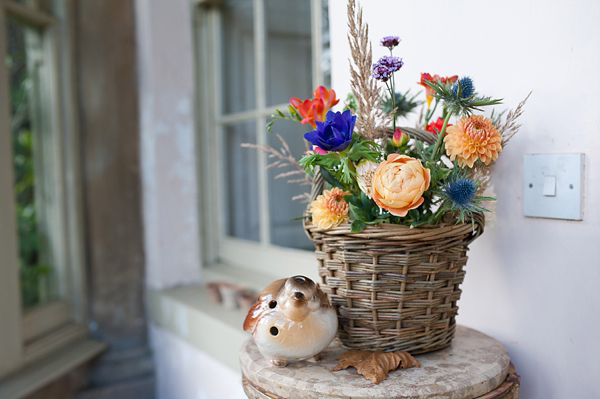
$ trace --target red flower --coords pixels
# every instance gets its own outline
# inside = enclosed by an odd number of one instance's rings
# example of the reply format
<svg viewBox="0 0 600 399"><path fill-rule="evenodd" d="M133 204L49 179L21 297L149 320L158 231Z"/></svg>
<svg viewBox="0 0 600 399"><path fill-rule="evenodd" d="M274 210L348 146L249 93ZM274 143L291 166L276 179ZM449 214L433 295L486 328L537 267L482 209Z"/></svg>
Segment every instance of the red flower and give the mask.
<svg viewBox="0 0 600 399"><path fill-rule="evenodd" d="M444 119L440 117L434 122L429 123L426 127L425 130L434 134L438 134L442 130L444 121ZM447 124L447 127L452 126L452 124Z"/></svg>
<svg viewBox="0 0 600 399"><path fill-rule="evenodd" d="M290 103L298 112L302 118L301 124L310 124L316 130L316 122L323 122L328 111L339 102L333 89L328 90L323 86L319 86L315 91L312 99L307 99L303 101L298 98L291 98Z"/></svg>

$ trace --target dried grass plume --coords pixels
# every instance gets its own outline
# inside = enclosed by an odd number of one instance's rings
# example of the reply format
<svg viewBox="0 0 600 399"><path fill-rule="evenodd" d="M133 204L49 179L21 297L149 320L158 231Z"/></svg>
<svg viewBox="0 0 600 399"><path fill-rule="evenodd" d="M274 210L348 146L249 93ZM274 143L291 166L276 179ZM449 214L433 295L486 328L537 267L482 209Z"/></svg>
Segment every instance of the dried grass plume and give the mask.
<svg viewBox="0 0 600 399"><path fill-rule="evenodd" d="M348 39L352 57L349 61L350 65L352 92L356 99L358 107L356 127L359 134L366 138L371 140L384 137L386 128L392 123L392 116L381 110L382 95L381 90L376 81L371 75L372 65L372 47L368 38L368 25L362 21L362 8L356 6L356 0L348 0L348 24L349 30Z"/></svg>

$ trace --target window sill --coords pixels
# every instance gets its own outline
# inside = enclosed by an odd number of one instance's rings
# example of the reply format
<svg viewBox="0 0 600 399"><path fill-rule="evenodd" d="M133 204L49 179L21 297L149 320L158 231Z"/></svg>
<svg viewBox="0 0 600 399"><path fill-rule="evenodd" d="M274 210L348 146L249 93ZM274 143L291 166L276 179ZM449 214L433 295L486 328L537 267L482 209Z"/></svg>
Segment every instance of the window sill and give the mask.
<svg viewBox="0 0 600 399"><path fill-rule="evenodd" d="M16 399L24 397L34 392L49 383L67 373L71 370L91 360L106 350L107 346L103 343L86 339L82 339L56 351L39 361L4 379L0 384L0 399Z"/></svg>
<svg viewBox="0 0 600 399"><path fill-rule="evenodd" d="M228 309L221 305L211 302L204 285L192 285L163 290L157 290L149 289L148 294L148 304L152 321L233 369L239 372L238 351L244 341L250 338L250 334L243 331L243 322L246 316L246 312L238 309L234 310ZM272 281L283 276L271 276L228 266L221 265L204 269L204 283L218 280L242 284L259 291Z"/></svg>

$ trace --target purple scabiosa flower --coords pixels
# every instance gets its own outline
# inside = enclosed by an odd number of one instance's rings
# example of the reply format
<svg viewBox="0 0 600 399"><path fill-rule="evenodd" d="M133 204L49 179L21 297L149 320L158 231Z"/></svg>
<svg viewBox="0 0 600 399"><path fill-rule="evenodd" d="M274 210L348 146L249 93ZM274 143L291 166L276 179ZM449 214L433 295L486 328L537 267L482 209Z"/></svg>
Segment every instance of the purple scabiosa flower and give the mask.
<svg viewBox="0 0 600 399"><path fill-rule="evenodd" d="M304 136L306 140L317 146L321 149L327 151L333 151L337 152L345 150L352 143L352 135L357 117L351 114L350 110L347 110L342 113L338 112L329 111L324 122L316 122L316 130L305 134Z"/></svg>
<svg viewBox="0 0 600 399"><path fill-rule="evenodd" d="M372 76L376 79L385 82L390 78L392 73L396 72L398 70L403 66L403 62L401 58L390 56L384 56L379 59L377 63L373 64L373 69Z"/></svg>
<svg viewBox="0 0 600 399"><path fill-rule="evenodd" d="M381 45L391 50L399 44L400 40L401 39L397 36L386 36L381 39Z"/></svg>

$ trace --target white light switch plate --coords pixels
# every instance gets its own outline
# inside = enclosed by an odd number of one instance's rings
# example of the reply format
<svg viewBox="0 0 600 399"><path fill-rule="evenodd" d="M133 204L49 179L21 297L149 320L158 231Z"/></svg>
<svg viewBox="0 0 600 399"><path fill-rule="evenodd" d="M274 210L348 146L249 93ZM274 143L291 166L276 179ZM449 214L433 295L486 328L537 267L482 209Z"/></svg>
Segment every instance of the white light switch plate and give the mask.
<svg viewBox="0 0 600 399"><path fill-rule="evenodd" d="M582 220L582 200L583 186L584 154L533 154L524 156L524 216L576 220ZM551 177L555 177L555 187L554 196L549 190L549 183L553 181Z"/></svg>

